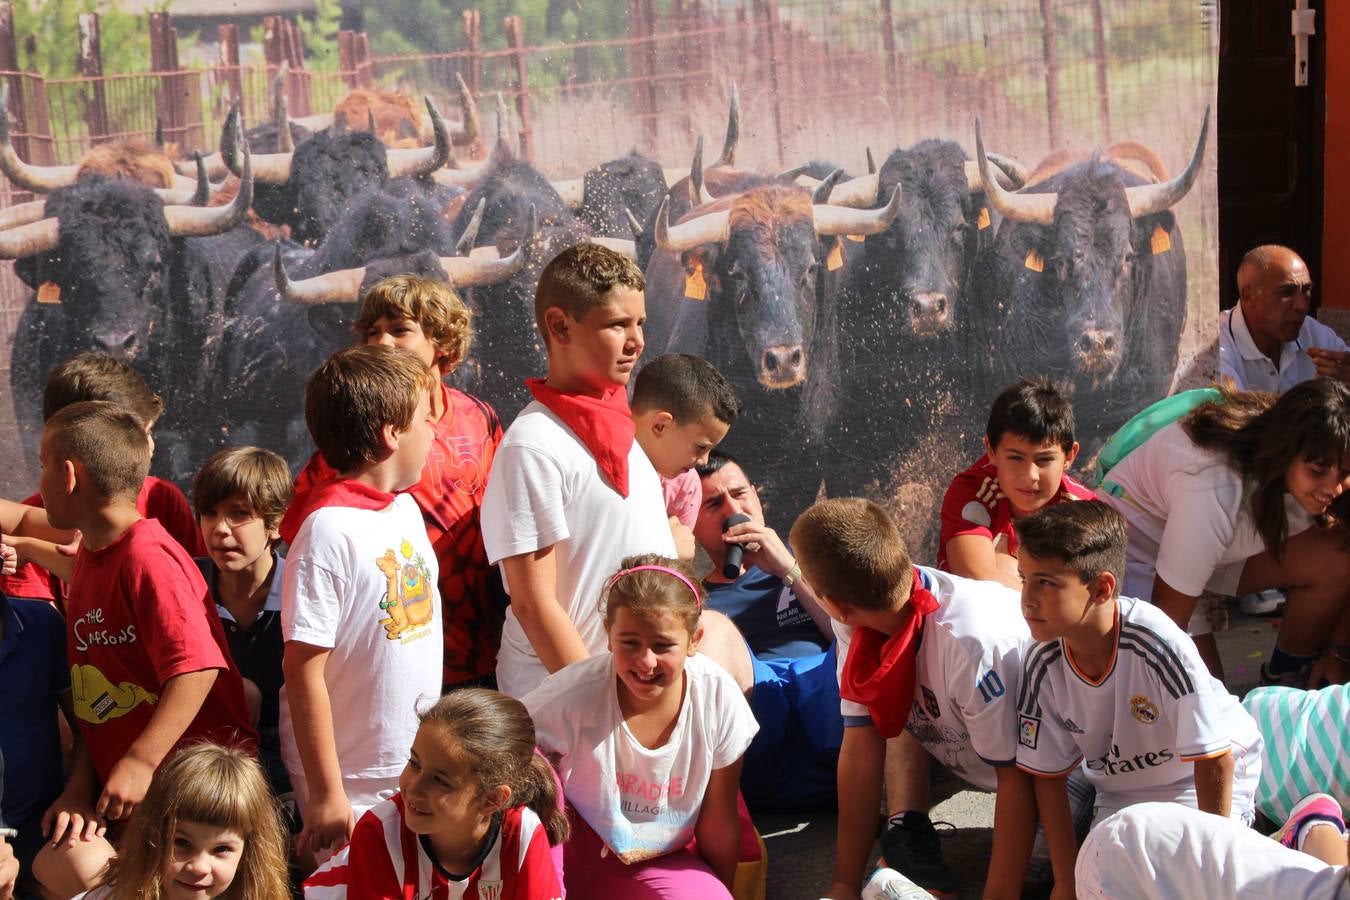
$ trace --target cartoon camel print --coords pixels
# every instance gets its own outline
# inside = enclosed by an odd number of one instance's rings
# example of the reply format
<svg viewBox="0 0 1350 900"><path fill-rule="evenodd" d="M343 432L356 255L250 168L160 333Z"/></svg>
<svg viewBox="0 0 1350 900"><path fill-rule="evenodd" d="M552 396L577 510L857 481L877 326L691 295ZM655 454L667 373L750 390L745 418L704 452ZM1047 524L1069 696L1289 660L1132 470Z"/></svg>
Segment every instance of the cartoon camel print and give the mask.
<svg viewBox="0 0 1350 900"><path fill-rule="evenodd" d="M387 580L387 587L385 597L378 606L390 616L383 623L389 639L395 640L410 627L409 619L401 601L399 586L399 580L401 567L392 547L376 560L376 565Z"/></svg>

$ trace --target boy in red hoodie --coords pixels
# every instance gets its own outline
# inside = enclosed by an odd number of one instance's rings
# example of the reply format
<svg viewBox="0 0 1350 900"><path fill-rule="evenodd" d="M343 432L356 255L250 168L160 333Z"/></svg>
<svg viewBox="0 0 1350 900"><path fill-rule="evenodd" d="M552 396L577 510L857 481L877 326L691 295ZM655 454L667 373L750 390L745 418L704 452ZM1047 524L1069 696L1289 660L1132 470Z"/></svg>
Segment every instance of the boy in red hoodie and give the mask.
<svg viewBox="0 0 1350 900"><path fill-rule="evenodd" d="M304 823L299 842L301 851L334 851L348 841L356 818L395 791L418 725L417 710L439 696L442 659L440 604L436 589L437 563L417 504L406 491L419 481L432 440L429 391L432 383L425 364L409 350L359 345L336 353L312 374L306 386L306 421L317 448L337 475L316 485L287 512L281 531L294 534L282 579L283 685L279 712L282 752Z"/></svg>

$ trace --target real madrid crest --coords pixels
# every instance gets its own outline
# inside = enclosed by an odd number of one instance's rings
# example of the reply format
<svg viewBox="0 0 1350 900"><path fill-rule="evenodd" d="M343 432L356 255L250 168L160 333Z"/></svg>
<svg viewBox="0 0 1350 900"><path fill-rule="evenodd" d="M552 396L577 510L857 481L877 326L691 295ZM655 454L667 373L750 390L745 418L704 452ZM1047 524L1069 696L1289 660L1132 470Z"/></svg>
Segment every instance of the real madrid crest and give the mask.
<svg viewBox="0 0 1350 900"><path fill-rule="evenodd" d="M1155 724L1160 715L1159 709L1147 696L1137 695L1131 698L1130 705L1132 715L1139 722L1150 725Z"/></svg>

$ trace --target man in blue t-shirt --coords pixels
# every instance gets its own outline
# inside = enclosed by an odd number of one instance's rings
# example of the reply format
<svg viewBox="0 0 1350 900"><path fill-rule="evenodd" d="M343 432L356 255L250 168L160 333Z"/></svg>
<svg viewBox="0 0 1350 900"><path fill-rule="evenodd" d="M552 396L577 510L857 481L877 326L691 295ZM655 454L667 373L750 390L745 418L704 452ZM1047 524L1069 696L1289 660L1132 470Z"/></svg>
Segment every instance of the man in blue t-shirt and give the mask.
<svg viewBox="0 0 1350 900"><path fill-rule="evenodd" d="M836 761L843 734L831 623L782 539L766 525L756 489L734 458L714 448L706 464L697 467L703 494L693 534L714 565L703 581L709 607L730 617L745 638L753 659L755 680L749 699L760 729L749 750L742 771L742 791L751 809L792 811L834 808ZM743 547L742 564L734 580L722 573L728 549L733 543ZM740 513L750 520L724 529L725 520Z"/></svg>

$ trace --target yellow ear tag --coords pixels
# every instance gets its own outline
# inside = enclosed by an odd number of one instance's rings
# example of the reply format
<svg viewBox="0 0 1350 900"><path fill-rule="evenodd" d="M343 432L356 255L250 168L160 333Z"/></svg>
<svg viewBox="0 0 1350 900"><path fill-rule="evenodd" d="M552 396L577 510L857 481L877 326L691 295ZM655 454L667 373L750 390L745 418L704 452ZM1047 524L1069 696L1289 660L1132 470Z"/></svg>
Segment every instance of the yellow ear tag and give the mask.
<svg viewBox="0 0 1350 900"><path fill-rule="evenodd" d="M1167 252L1171 249L1170 234L1159 225L1155 229L1151 236L1151 246L1152 254L1156 255Z"/></svg>
<svg viewBox="0 0 1350 900"><path fill-rule="evenodd" d="M58 283L52 281L48 281L41 284L37 291L36 299L38 303L52 305L61 303L60 295L62 291Z"/></svg>
<svg viewBox="0 0 1350 900"><path fill-rule="evenodd" d="M1037 272L1043 272L1044 266L1044 261L1041 255L1034 249L1028 251L1024 264L1027 269Z"/></svg>
<svg viewBox="0 0 1350 900"><path fill-rule="evenodd" d="M687 274L684 287L684 295L686 299L701 301L706 300L707 289L702 262L695 262L692 270Z"/></svg>
<svg viewBox="0 0 1350 900"><path fill-rule="evenodd" d="M846 236L848 240L856 242L864 242L866 236L859 234L850 234Z"/></svg>
<svg viewBox="0 0 1350 900"><path fill-rule="evenodd" d="M841 241L837 240L833 244L827 256L826 263L827 270L832 272L842 267L843 263L843 247Z"/></svg>
<svg viewBox="0 0 1350 900"><path fill-rule="evenodd" d="M977 229L982 230L987 229L991 224L991 219L989 211L987 207L981 207L977 217Z"/></svg>

